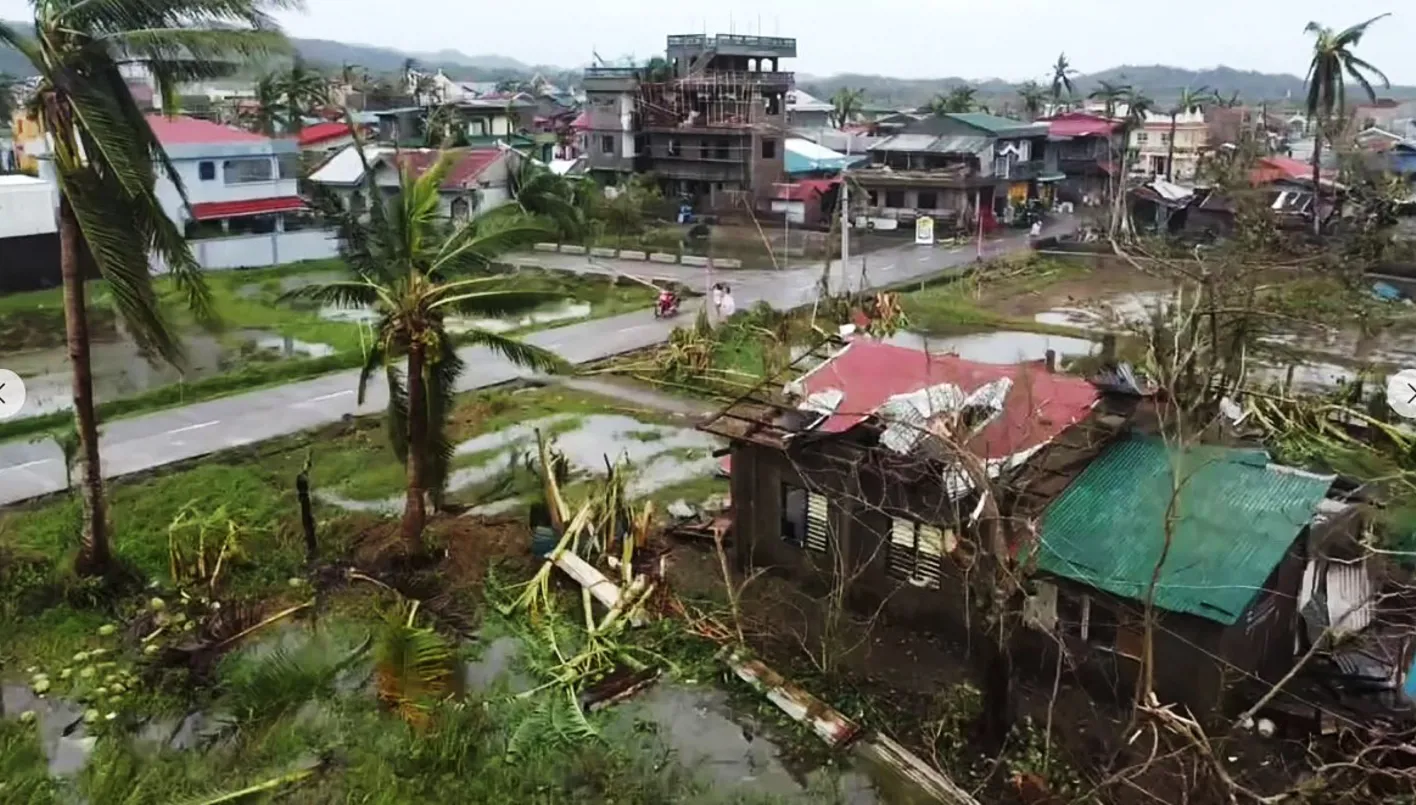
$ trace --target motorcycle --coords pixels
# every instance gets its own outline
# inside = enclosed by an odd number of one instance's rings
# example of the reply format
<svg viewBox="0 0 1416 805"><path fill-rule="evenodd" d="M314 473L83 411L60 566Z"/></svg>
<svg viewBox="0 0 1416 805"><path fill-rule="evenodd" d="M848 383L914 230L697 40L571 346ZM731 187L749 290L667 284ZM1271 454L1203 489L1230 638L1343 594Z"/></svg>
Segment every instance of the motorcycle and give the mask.
<svg viewBox="0 0 1416 805"><path fill-rule="evenodd" d="M655 305L654 314L656 319L667 318L677 315L679 311L680 301L678 295L668 291L662 291L659 296Z"/></svg>

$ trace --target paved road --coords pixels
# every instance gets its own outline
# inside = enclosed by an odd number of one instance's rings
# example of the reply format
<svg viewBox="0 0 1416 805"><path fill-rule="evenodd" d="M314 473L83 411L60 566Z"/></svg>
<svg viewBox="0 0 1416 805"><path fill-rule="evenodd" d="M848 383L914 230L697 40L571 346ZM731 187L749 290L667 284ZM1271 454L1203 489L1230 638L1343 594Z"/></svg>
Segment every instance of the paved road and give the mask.
<svg viewBox="0 0 1416 805"><path fill-rule="evenodd" d="M386 390L379 382L371 382L365 404L356 406L357 371L353 370L116 421L101 426L101 446L105 477L120 476L329 424L347 415L374 413L386 407ZM554 351L575 365L650 346L663 341L677 322L655 320L651 309L532 333L525 341ZM62 455L53 441L0 443L0 506L62 490L65 482ZM976 249L905 245L868 254L866 287L877 287L962 270L976 258ZM719 272L715 278L729 282L740 310L762 299L781 309L807 304L814 298L822 270L819 266L781 271L738 270ZM670 277L701 287L705 282L705 269L539 253L521 256L517 262L583 272L607 272ZM460 379L459 391L474 390L528 375L485 349L468 347L459 352L467 367ZM1026 248L1027 236L1014 236L985 244L985 257ZM852 259L852 287L859 287L859 260ZM1068 228L1071 222L1061 222L1048 230L1048 234ZM691 317L700 303L690 303L685 313Z"/></svg>

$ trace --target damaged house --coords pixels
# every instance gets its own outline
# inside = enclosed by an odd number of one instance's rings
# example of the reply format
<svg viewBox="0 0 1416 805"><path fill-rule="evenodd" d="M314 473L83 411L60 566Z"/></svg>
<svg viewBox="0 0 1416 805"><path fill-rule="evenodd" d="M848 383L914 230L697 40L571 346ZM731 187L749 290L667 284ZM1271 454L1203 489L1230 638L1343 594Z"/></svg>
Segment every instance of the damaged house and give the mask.
<svg viewBox="0 0 1416 805"><path fill-rule="evenodd" d="M829 582L834 572L852 576L851 601L870 611L883 602L886 614L932 629L962 633L969 621L964 576L973 564L977 552L964 527L978 499L967 478L957 470L945 442L959 442L986 463L990 476L1009 477L1033 467L1059 469L1084 462L1127 421L1101 404L1103 393L1087 380L1053 372L1044 362L994 365L859 339L796 382L802 407L741 400L700 426L732 441L731 474L736 558L741 566L776 570L815 587ZM1043 479L1030 491L1047 496L1050 481Z"/></svg>
<svg viewBox="0 0 1416 805"><path fill-rule="evenodd" d="M1259 680L1276 681L1293 666L1296 612L1307 563L1306 534L1334 479L1272 463L1264 450L1205 445L1178 448L1155 436L1131 433L1111 444L1045 509L1034 550L1033 597L1027 606L1029 624L1062 639L1068 651L1121 697L1131 696L1142 658L1145 600L1151 597L1157 622L1153 635L1155 691L1162 701L1179 701L1198 713L1226 705L1225 692L1236 684Z"/></svg>

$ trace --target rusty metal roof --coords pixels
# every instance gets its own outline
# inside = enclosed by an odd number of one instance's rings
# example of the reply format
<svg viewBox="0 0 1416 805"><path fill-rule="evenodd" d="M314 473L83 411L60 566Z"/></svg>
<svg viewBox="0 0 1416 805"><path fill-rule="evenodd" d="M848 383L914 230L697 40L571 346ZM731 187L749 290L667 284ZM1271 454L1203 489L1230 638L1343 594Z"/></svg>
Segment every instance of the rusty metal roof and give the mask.
<svg viewBox="0 0 1416 805"><path fill-rule="evenodd" d="M1304 527L1310 522L1334 479L1270 463L1265 452L1204 445L1183 450L1168 448L1159 437L1131 436L1107 449L1045 510L1037 551L1038 569L1124 597L1143 600L1165 544L1167 509L1174 494L1178 494L1171 545L1155 591L1155 605L1161 609L1197 615L1225 625L1235 624Z"/></svg>

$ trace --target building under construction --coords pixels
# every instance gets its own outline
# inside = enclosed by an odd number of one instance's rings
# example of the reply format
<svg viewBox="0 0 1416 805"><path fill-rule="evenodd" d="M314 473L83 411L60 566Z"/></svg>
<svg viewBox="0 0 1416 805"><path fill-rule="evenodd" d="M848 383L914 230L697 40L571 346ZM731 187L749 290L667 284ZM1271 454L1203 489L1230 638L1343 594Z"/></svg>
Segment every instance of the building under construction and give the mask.
<svg viewBox="0 0 1416 805"><path fill-rule="evenodd" d="M666 196L685 199L702 211L765 206L775 183L783 180L786 131L786 98L793 88L793 73L780 70L780 59L796 57L796 40L787 38L720 34L668 36L665 61L645 67L591 67L584 76L588 110L586 150L591 171L603 174L651 173L658 177Z"/></svg>

